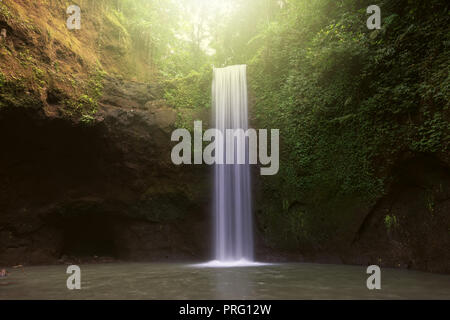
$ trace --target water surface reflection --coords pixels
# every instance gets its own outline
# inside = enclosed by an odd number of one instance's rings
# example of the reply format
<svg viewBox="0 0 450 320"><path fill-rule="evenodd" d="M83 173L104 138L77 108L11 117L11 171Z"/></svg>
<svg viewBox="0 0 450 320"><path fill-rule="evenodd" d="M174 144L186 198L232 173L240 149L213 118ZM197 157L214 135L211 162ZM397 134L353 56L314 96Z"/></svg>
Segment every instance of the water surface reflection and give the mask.
<svg viewBox="0 0 450 320"><path fill-rule="evenodd" d="M0 299L450 299L450 276L395 269L382 269L382 290L369 291L366 287L366 268L357 266L306 264L280 264L251 267L219 268L207 268L184 264L117 263L119 264L82 265L82 290L70 291L66 288L66 266L53 266L27 267L22 271L12 270L11 276L5 279L0 279Z"/></svg>

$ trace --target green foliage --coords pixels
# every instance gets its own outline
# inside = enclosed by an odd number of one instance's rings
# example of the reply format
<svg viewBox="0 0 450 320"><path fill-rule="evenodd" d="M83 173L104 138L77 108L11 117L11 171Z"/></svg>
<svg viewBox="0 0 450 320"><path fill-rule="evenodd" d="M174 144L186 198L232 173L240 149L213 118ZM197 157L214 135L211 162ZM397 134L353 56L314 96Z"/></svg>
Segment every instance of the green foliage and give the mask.
<svg viewBox="0 0 450 320"><path fill-rule="evenodd" d="M211 100L210 99L210 89L212 78L212 70L209 68L203 68L201 72L191 71L188 75L168 80L164 83L165 91L164 97L169 104L170 105L177 108L206 108L210 107Z"/></svg>
<svg viewBox="0 0 450 320"><path fill-rule="evenodd" d="M79 106L79 108L90 110L93 112L96 110L97 106L95 99L85 94L82 94L78 100Z"/></svg>
<svg viewBox="0 0 450 320"><path fill-rule="evenodd" d="M90 78L88 82L88 86L87 90L88 92L92 97L92 99L96 100L102 96L103 92L103 80L106 75L105 71L99 68L97 68L92 74L91 72Z"/></svg>
<svg viewBox="0 0 450 320"><path fill-rule="evenodd" d="M42 79L44 76L45 72L41 69L35 66L33 66L33 70L35 75L38 79Z"/></svg>
<svg viewBox="0 0 450 320"><path fill-rule="evenodd" d="M26 79L17 77L11 76L7 78L0 72L0 107L19 107L23 108L36 107L42 105L40 101L38 93L33 91L29 89L29 83ZM23 94L24 92L28 92L28 94Z"/></svg>
<svg viewBox="0 0 450 320"><path fill-rule="evenodd" d="M82 94L76 99L68 99L64 102L67 108L66 111L69 116L79 116L80 122L84 124L91 124L95 122L94 116L98 110L98 99L102 96L103 92L103 79L106 74L102 69L97 69L91 73L89 79L86 84L82 89L83 94Z"/></svg>
<svg viewBox="0 0 450 320"><path fill-rule="evenodd" d="M389 215L389 214L385 216L384 221L385 226L387 230L387 231L391 231L398 226L398 224L397 217L394 215Z"/></svg>
<svg viewBox="0 0 450 320"><path fill-rule="evenodd" d="M6 21L13 16L12 15L12 14L6 5L0 1L0 16Z"/></svg>
<svg viewBox="0 0 450 320"><path fill-rule="evenodd" d="M428 110L422 114L425 119L422 124L418 127L417 131L418 135L418 139L412 142L412 149L421 152L432 152L430 153L441 151L443 146L448 145L450 137L450 125L448 121L444 119L443 115L440 112L432 114Z"/></svg>
<svg viewBox="0 0 450 320"><path fill-rule="evenodd" d="M3 73L0 71L0 88L2 88L6 83L6 79Z"/></svg>
<svg viewBox="0 0 450 320"><path fill-rule="evenodd" d="M365 27L367 1L313 1L293 0L266 24L262 25L249 41L259 44L259 48L242 53L249 64L250 87L255 98L254 115L261 128L281 128L281 148L280 171L276 177L264 177L264 200L259 219L268 238L278 245L307 245L314 247L335 243L337 239L346 238L345 233L360 212L369 207L383 194L387 174L397 160L406 152L448 152L449 140L448 102L449 90L448 73L450 57L448 48L449 38L447 8L442 2L434 1L427 7L423 2L399 1L395 2L384 1L380 3L384 17L381 30L371 31ZM301 209L286 211L285 200L291 203L304 203Z"/></svg>
<svg viewBox="0 0 450 320"><path fill-rule="evenodd" d="M33 61L33 57L30 53L28 49L27 49L23 52L19 52L19 58L20 62L23 66L27 66L31 64Z"/></svg>
<svg viewBox="0 0 450 320"><path fill-rule="evenodd" d="M80 119L80 122L86 125L90 125L94 123L95 122L95 118L92 116L88 114L83 114Z"/></svg>
<svg viewBox="0 0 450 320"><path fill-rule="evenodd" d="M46 85L45 76L45 71L44 71L38 67L37 66L33 66L33 72L36 79L35 79L37 83L41 88L45 86Z"/></svg>

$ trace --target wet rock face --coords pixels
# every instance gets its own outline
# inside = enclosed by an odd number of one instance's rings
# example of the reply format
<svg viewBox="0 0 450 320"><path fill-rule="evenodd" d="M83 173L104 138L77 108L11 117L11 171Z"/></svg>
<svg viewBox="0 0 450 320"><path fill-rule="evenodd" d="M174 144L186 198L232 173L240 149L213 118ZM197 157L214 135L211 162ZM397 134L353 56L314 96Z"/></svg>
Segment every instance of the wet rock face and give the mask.
<svg viewBox="0 0 450 320"><path fill-rule="evenodd" d="M146 103L155 101L157 97L161 95L161 88L153 85L135 82L126 81L109 77L107 77L104 86L104 94L101 102L104 104L127 109L144 109Z"/></svg>
<svg viewBox="0 0 450 320"><path fill-rule="evenodd" d="M2 148L0 159L0 265L56 262L62 257L79 257L108 256L118 259L149 260L202 260L209 254L209 168L195 166L179 167L172 164L170 154L173 143L169 140L176 121L176 111L154 99L158 90L143 84L109 79L105 85L105 94L100 102L96 122L88 126L55 116L59 113L49 113L40 108L1 108L0 113L0 144Z"/></svg>
<svg viewBox="0 0 450 320"><path fill-rule="evenodd" d="M352 248L347 252L345 262L353 263L376 264L397 267L403 267L433 272L450 273L450 171L448 165L434 157L422 155L412 158L399 164L395 169L391 187L385 197L381 199L367 216L354 240Z"/></svg>

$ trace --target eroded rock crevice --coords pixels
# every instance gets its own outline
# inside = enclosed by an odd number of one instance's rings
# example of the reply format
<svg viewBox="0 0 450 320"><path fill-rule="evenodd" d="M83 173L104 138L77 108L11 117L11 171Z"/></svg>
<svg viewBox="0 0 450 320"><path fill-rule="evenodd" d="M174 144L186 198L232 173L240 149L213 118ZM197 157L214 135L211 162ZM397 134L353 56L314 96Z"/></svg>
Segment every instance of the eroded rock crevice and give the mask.
<svg viewBox="0 0 450 320"><path fill-rule="evenodd" d="M429 155L417 155L396 165L391 185L386 195L380 199L374 208L366 217L353 242L352 254L347 254L346 262L370 264L378 264L395 267L402 267L434 272L450 273L450 169L446 164L437 158Z"/></svg>

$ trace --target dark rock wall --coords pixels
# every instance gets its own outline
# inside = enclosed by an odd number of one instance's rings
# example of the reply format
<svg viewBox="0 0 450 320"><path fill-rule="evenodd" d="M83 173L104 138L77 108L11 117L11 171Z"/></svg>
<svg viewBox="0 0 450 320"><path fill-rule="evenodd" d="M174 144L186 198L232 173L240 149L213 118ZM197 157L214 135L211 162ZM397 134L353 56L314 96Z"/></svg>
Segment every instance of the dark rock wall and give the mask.
<svg viewBox="0 0 450 320"><path fill-rule="evenodd" d="M56 262L62 257L91 258L95 256L107 256L118 259L149 260L204 260L210 254L209 168L196 166L177 167L171 163L170 154L173 144L169 139L176 120L176 111L154 100L151 88L143 84L109 79L105 86L105 93L94 123L87 125L48 113L41 108L1 108L0 113L0 144L2 148L0 159L0 265Z"/></svg>
<svg viewBox="0 0 450 320"><path fill-rule="evenodd" d="M444 162L430 155L416 155L398 164L393 170L391 186L386 195L378 201L366 217L354 239L350 253L344 254L344 261L351 263L377 264L395 267L403 267L435 272L441 272L450 273L450 169Z"/></svg>

